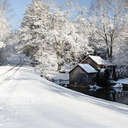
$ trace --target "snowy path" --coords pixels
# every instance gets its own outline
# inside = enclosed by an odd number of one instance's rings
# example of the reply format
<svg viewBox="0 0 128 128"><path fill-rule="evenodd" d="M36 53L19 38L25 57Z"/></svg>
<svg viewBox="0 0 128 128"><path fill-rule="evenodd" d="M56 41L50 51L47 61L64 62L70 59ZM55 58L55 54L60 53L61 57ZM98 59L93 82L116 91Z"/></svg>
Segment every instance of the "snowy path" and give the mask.
<svg viewBox="0 0 128 128"><path fill-rule="evenodd" d="M10 72L11 77L8 77L7 74L3 76L2 73L6 72L5 69L9 71L10 66L5 67L0 67L0 124L0 128L128 128L128 106L120 104L107 101L101 100L72 91L61 87L44 79L40 78L38 74L34 72L33 68L29 67L23 67L19 68L17 72L15 72L16 68Z"/></svg>

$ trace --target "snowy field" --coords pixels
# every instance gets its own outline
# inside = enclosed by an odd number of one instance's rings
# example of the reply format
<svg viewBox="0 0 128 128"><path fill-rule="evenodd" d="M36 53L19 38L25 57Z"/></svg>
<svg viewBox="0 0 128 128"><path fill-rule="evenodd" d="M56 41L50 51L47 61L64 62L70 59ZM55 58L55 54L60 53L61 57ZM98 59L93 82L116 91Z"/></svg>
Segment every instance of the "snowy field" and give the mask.
<svg viewBox="0 0 128 128"><path fill-rule="evenodd" d="M25 66L23 67L16 67L12 70L8 70L13 67L9 66L6 66L4 67L0 67L0 128L128 128L128 106L121 104L107 101L95 98L66 89L39 77L39 74L34 72L33 68Z"/></svg>

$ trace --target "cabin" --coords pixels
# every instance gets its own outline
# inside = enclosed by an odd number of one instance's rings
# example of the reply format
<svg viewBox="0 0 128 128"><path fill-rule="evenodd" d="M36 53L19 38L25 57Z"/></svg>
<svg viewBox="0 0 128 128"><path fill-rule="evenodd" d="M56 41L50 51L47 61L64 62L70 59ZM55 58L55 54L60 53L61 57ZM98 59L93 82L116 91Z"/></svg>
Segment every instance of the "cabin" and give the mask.
<svg viewBox="0 0 128 128"><path fill-rule="evenodd" d="M72 69L69 73L69 84L70 82L69 86L72 87L76 87L80 86L78 87L84 86L88 87L86 86L95 84L95 82L96 76L98 71L94 69L91 65L87 64L78 64L77 66Z"/></svg>
<svg viewBox="0 0 128 128"><path fill-rule="evenodd" d="M116 75L115 77L115 73L116 65L107 60L102 59L100 56L96 56L91 55L87 56L81 63L84 64L89 64L90 65L100 73L103 73L103 70L108 73L109 79L115 79Z"/></svg>

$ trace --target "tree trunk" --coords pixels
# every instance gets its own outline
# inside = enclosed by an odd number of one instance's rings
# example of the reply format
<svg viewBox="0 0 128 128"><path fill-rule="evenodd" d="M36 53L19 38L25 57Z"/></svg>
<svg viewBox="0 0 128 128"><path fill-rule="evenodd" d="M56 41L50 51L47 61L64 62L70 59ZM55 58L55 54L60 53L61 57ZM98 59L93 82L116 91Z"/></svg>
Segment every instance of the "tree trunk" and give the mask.
<svg viewBox="0 0 128 128"><path fill-rule="evenodd" d="M61 69L61 65L62 64L58 63L58 69L56 70L60 71Z"/></svg>
<svg viewBox="0 0 128 128"><path fill-rule="evenodd" d="M109 55L110 53L109 58L112 59L113 53L113 47L111 43L110 50L110 51Z"/></svg>
<svg viewBox="0 0 128 128"><path fill-rule="evenodd" d="M107 55L106 55L108 59L109 57L109 55L110 51L108 42L107 37L107 35L105 40L107 49L106 48Z"/></svg>
<svg viewBox="0 0 128 128"><path fill-rule="evenodd" d="M112 59L113 53L113 40L114 42L113 38L113 34L111 37L110 48L110 52L109 50L110 54L109 52L109 58Z"/></svg>

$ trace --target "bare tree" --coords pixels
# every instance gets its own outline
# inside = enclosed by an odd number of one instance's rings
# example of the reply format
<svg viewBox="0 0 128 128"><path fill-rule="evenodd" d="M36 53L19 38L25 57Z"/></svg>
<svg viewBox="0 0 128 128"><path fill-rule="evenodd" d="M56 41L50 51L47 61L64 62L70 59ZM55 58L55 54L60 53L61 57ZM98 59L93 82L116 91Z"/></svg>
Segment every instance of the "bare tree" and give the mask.
<svg viewBox="0 0 128 128"><path fill-rule="evenodd" d="M119 32L122 28L127 22L126 18L125 17L127 14L126 8L125 7L126 5L124 0L94 0L91 2L91 6L89 12L89 19L88 17L90 24L94 24L95 34L96 34L102 39L103 39L106 45L107 53L108 58L112 58L113 54L113 45L115 41L115 39L119 36Z"/></svg>

